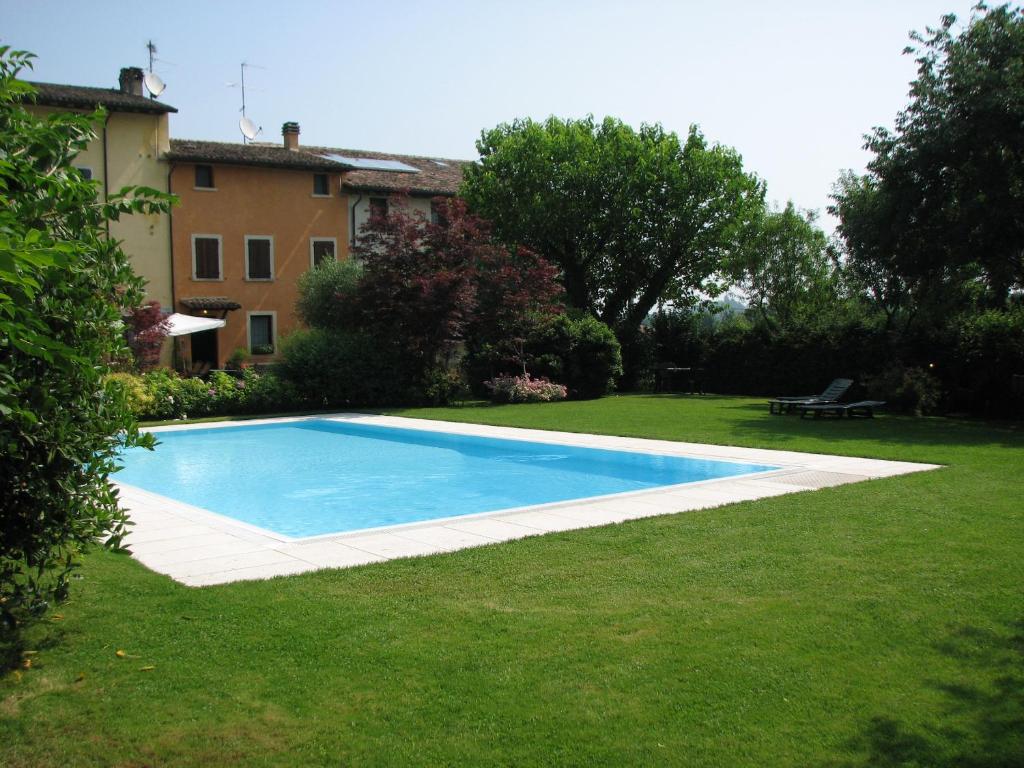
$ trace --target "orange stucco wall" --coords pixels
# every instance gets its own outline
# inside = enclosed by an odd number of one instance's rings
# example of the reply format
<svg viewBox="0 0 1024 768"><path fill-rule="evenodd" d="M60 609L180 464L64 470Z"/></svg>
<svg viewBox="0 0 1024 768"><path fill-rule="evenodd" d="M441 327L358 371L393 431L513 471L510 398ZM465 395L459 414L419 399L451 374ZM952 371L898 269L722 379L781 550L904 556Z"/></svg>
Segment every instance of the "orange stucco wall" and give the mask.
<svg viewBox="0 0 1024 768"><path fill-rule="evenodd" d="M241 304L243 308L227 313L227 325L218 331L218 366L222 366L236 348L248 348L248 312L276 312L275 345L279 350L281 339L300 325L294 313L298 277L310 268L310 237L337 238L336 257L344 258L348 234L346 197L340 194L338 175L329 174L331 197L313 196L313 172L214 164L214 190L195 189L195 165L175 163L171 175L171 190L181 201L172 211L172 233L176 311L196 315L181 304L183 298L203 296L224 296ZM222 279L217 281L193 280L192 234L221 236ZM245 236L273 236L273 281L250 281L246 279ZM254 363L272 360L275 356L252 356Z"/></svg>

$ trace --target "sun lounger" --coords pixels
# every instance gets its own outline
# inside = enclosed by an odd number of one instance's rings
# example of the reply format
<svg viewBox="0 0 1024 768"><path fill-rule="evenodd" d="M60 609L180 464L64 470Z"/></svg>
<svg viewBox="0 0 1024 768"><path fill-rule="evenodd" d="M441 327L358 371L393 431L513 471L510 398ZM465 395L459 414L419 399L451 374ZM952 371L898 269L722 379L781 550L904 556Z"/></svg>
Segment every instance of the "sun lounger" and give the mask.
<svg viewBox="0 0 1024 768"><path fill-rule="evenodd" d="M819 395L774 398L769 403L771 414L789 412L802 405L829 404L836 403L849 389L853 383L852 379L837 378Z"/></svg>
<svg viewBox="0 0 1024 768"><path fill-rule="evenodd" d="M845 415L851 418L857 417L872 418L874 414L874 410L885 406L885 401L866 400L850 403L832 403L804 404L796 406L800 412L801 418L806 418L810 413L815 418L831 415L841 418Z"/></svg>

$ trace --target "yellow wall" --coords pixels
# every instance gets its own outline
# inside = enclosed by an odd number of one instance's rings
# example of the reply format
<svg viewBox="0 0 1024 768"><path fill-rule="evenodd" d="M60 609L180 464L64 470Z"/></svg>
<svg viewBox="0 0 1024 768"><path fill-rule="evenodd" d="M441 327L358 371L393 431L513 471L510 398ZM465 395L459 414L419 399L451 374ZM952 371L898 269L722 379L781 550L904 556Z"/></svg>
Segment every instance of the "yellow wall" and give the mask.
<svg viewBox="0 0 1024 768"><path fill-rule="evenodd" d="M95 125L97 136L76 159L72 165L91 168L93 178L103 191L106 170L106 187L112 194L129 185L147 186L163 191L167 190L167 164L159 158L169 148L168 115L110 112L107 122ZM166 310L172 307L170 256L170 223L167 214L145 215L137 214L110 224L111 236L123 241L122 247L131 260L134 270L147 281L146 298L157 300ZM49 107L29 106L37 114L45 115L64 110ZM106 163L104 157L104 134L106 134Z"/></svg>
<svg viewBox="0 0 1024 768"><path fill-rule="evenodd" d="M248 349L248 312L276 312L275 347L279 351L281 338L300 326L294 310L299 276L310 268L310 237L336 238L336 256L343 259L348 235L346 198L339 193L339 175L329 173L331 196L322 198L312 194L314 172L214 164L214 190L195 189L195 165L174 163L171 178L171 191L180 197L180 205L175 208L172 221L175 294L178 312L197 315L180 303L183 298L219 295L240 303L243 308L227 313L227 325L218 331L218 367L222 367L235 348ZM196 234L221 236L222 279L215 281L193 280L192 236ZM246 281L245 235L273 236L273 281ZM253 362L264 362L276 356L252 356Z"/></svg>
<svg viewBox="0 0 1024 768"><path fill-rule="evenodd" d="M168 164L160 159L169 149L168 115L113 113L107 125L109 187L111 194L128 185L144 185L166 192L168 183ZM123 248L131 259L137 273L147 280L147 299L154 299L167 309L172 307L170 245L170 222L167 214L136 214L110 224L111 235L123 241Z"/></svg>

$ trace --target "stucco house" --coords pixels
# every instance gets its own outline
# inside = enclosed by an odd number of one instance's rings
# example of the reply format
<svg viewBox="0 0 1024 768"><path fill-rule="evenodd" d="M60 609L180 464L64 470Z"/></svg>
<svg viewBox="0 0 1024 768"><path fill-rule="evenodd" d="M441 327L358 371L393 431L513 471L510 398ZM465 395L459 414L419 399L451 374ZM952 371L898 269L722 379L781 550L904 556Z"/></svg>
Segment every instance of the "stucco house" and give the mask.
<svg viewBox="0 0 1024 768"><path fill-rule="evenodd" d="M282 127L282 144L171 140L166 160L170 168L170 189L181 199L172 216L172 253L176 312L221 317L227 322L224 327L192 335L182 349L185 364L205 363L219 369L237 348L245 350L255 363L272 361L279 351L279 339L300 326L294 310L299 276L325 259L348 259L352 242L374 206L388 206L393 195L401 194L411 208L430 216L433 197L456 195L462 176L462 161L299 145L299 124L290 121Z"/></svg>
<svg viewBox="0 0 1024 768"><path fill-rule="evenodd" d="M25 105L30 111L42 115L58 112L92 113L100 106L106 110L106 120L96 126L97 136L77 158L75 164L86 176L98 182L105 197L129 185L147 186L162 191L168 190L167 167L162 158L169 149L169 114L177 112L176 108L143 95L143 70L130 66L120 71L119 88L102 88L32 82L37 91L36 101ZM131 215L110 224L110 236L123 241L124 250L130 257L136 272L147 280L147 298L156 300L168 311L173 305L170 247L170 220L167 214Z"/></svg>
<svg viewBox="0 0 1024 768"><path fill-rule="evenodd" d="M309 147L308 151L342 157L371 164L383 161L413 168L415 172L388 171L364 167L351 169L342 177L342 187L348 197L350 247L362 227L368 220L374 207L388 207L389 196L402 195L404 204L412 211L419 212L429 218L433 217L431 202L435 197L453 197L458 193L467 161L442 158L402 155L323 147Z"/></svg>
<svg viewBox="0 0 1024 768"><path fill-rule="evenodd" d="M232 143L170 138L168 115L177 109L143 95L143 70L131 66L121 70L118 89L34 83L39 95L31 109L42 114L55 111L93 112L99 105L107 110L106 120L97 127L97 137L78 158L76 165L101 184L105 195L129 185L143 185L178 195L180 202L169 215L132 216L111 224L111 235L122 241L137 273L147 280L147 298L157 300L165 312L224 320L222 327L205 330L183 329L176 348L178 366L221 368L236 349L246 350L255 362L271 361L278 355L280 338L299 326L294 310L299 276L324 259L347 259L356 236L374 208L387 208L399 194L411 209L430 217L432 198L457 194L466 161L317 146L301 146L299 124L284 123L281 143ZM170 343L162 360L171 364Z"/></svg>
<svg viewBox="0 0 1024 768"><path fill-rule="evenodd" d="M258 362L273 359L278 350L278 339L298 326L294 313L298 277L320 260L339 258L339 246L347 242L346 199L341 190L340 177L345 168L341 163L278 146L173 140L166 156L172 192L181 200L172 213L172 254L175 312L220 317L227 321L224 327L193 334L180 350L186 366L203 362L220 369L235 349L244 349Z"/></svg>

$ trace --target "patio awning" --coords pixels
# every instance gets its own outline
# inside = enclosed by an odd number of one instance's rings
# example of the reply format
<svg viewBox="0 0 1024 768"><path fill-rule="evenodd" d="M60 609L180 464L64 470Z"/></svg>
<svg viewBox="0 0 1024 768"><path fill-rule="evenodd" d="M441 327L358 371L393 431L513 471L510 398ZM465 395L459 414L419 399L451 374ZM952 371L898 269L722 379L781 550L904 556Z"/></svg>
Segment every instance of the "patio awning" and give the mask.
<svg viewBox="0 0 1024 768"><path fill-rule="evenodd" d="M221 319L193 316L176 313L172 313L167 318L170 327L167 336L180 336L223 327L226 325L226 321Z"/></svg>

